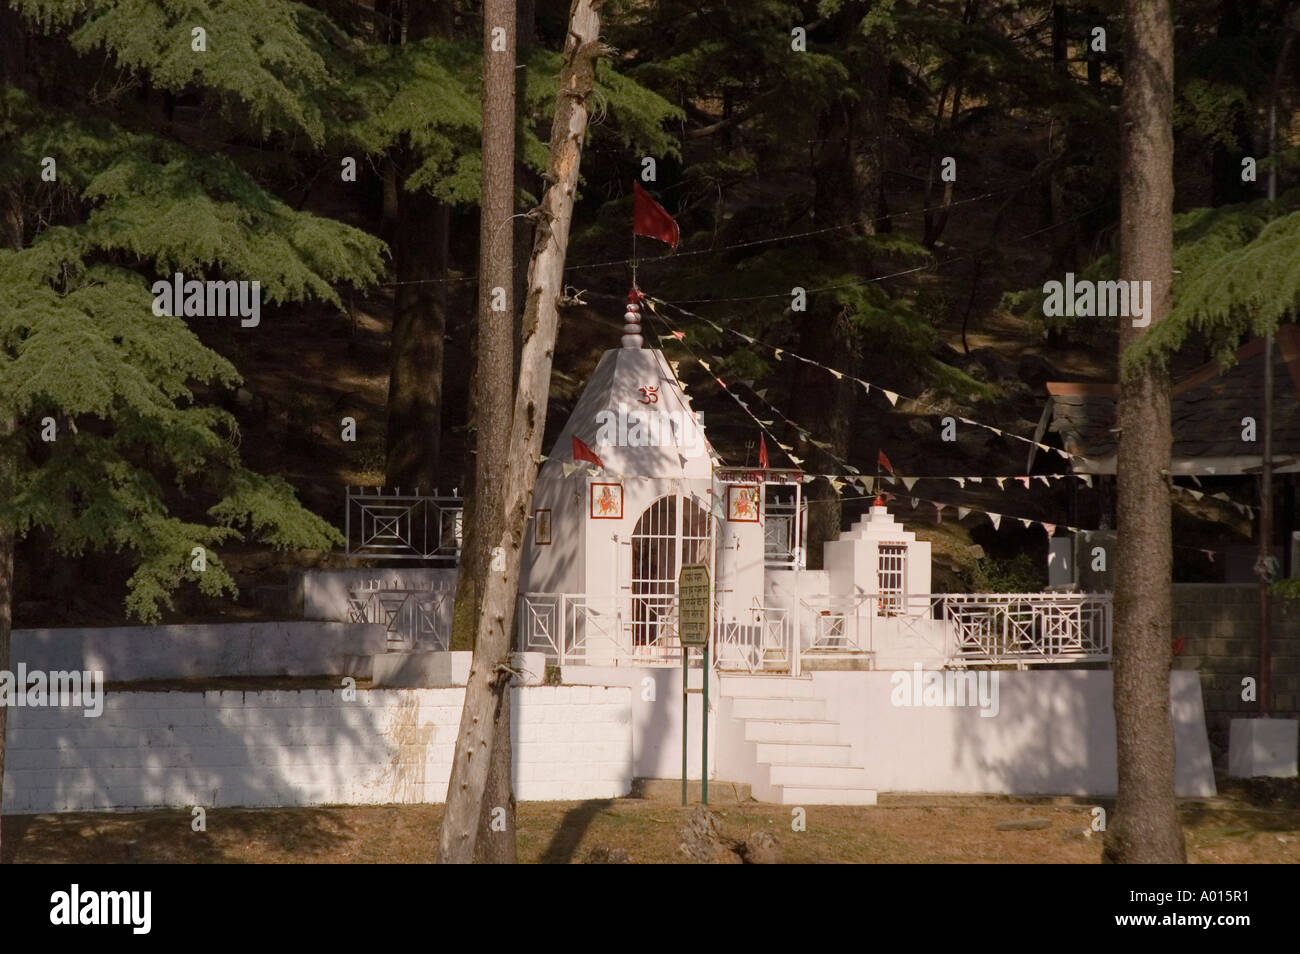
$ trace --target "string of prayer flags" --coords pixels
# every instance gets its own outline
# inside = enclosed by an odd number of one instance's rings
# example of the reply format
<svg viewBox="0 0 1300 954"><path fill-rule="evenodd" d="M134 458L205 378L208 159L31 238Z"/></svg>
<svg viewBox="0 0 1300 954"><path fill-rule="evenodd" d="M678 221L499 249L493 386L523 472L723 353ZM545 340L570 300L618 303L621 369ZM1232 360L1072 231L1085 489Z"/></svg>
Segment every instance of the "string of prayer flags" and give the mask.
<svg viewBox="0 0 1300 954"><path fill-rule="evenodd" d="M965 490L966 481L982 484L984 480L992 480L1000 490L1006 490L1006 480L1016 480L1028 491L1034 478L1050 489L1053 481L1076 479L1093 489L1093 474L1074 473L1025 475L961 476L898 476L886 455L880 449L877 464L889 473L881 478L892 484L900 481L910 494L919 480L949 479ZM808 430L792 420L766 398L766 389L756 391L749 382L749 389L799 435L801 439L820 449L841 468L842 473L833 475L821 475L830 481L837 493L841 493L845 486L862 488L864 494L870 496L878 487L878 480L856 479L860 473L859 469L838 458L831 450L832 445L828 442L816 439ZM760 440L765 451L765 436L772 436L775 444L801 469L805 459L793 455L793 445L784 444L767 429L775 422L759 418L748 403L737 394L716 374L714 379L761 429ZM1004 436L1016 437L1046 452L1054 450L1064 458L1082 457L1055 449L1041 442L1018 437L991 426L961 417L963 423L984 427ZM960 520L972 512L978 512L988 516L995 529L1000 529L1001 515L965 506L956 506ZM1231 500L1227 493L1219 492L1211 496L1230 505L1253 519L1255 509ZM1039 523L1049 536L1053 536L1059 525L1027 518L1016 518L1027 529L1034 523ZM859 383L869 394L871 386L869 382L826 368L834 373L838 380L846 377ZM1194 499L1199 500L1207 495L1202 491L1171 485L1172 489L1190 493ZM898 393L877 387L895 407L900 397ZM943 509L949 505L929 500L936 508L936 518L941 524ZM692 351L692 356L707 371L712 372L712 365ZM790 351L791 356L802 362L825 368L825 367ZM925 498L910 497L913 509ZM705 319L701 319L720 331L729 330ZM784 355L783 349L772 349L779 359ZM1195 475L1189 475L1199 488L1200 482ZM674 337L681 341L685 335L674 332ZM1066 527L1070 532L1077 532L1082 528ZM760 344L747 336L742 335L747 341ZM592 461L603 467L598 460Z"/></svg>
<svg viewBox="0 0 1300 954"><path fill-rule="evenodd" d="M761 346L770 350L779 361L787 354L806 364L816 367L832 375L838 380L848 379L859 383L870 394L871 383L790 351L770 345L734 329L720 324L676 304L653 298L653 302L671 308L685 316L705 323L720 333L730 333L739 337L748 344ZM1040 441L1005 431L997 427L963 417L958 419L963 423L988 430L1002 437L1006 437L1032 444L1045 453L1052 452L1067 460L1073 459L1086 460L1086 457L1058 448L1054 448ZM895 408L901 395L876 385L876 389L881 391ZM911 403L919 407L925 407L937 412L944 410L935 405L912 398L907 398ZM667 322L656 309L655 314Z"/></svg>

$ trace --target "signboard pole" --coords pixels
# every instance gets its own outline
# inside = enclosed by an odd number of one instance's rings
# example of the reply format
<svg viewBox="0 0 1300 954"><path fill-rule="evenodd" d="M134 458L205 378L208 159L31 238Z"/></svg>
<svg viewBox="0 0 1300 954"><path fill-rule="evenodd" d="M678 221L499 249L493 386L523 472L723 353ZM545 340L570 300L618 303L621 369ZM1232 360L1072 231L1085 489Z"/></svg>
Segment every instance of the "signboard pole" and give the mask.
<svg viewBox="0 0 1300 954"><path fill-rule="evenodd" d="M689 650L686 646L682 646L682 742L681 746L682 754L682 805L687 806L688 788L687 776L688 744L688 722L689 706L688 683L688 668Z"/></svg>
<svg viewBox="0 0 1300 954"><path fill-rule="evenodd" d="M708 806L708 716L709 711L708 698L709 670L709 647L707 639L703 647L702 696L702 804Z"/></svg>
<svg viewBox="0 0 1300 954"><path fill-rule="evenodd" d="M692 691L702 693L702 803L707 805L709 644L712 630L712 595L708 567L700 563L682 566L678 579L678 633L682 657L682 805L687 805L688 740L689 696ZM688 678L691 647L700 647L703 652L702 689L690 690Z"/></svg>

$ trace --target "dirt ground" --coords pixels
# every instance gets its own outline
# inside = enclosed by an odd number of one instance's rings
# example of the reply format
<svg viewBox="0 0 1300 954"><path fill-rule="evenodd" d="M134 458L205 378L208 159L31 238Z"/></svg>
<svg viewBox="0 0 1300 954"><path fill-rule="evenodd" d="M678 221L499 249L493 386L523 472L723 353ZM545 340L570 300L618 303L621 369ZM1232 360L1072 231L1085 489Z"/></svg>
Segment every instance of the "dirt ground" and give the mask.
<svg viewBox="0 0 1300 954"><path fill-rule="evenodd" d="M1102 836L1090 831L1094 805L1111 805L1079 799L912 795L883 795L876 807L807 806L805 831L794 831L795 814L790 807L738 800L724 788L711 792L711 807L719 819L724 861L741 861L740 846L760 831L773 836L786 863L1099 863ZM441 805L282 809L213 809L206 813L207 832L192 832L190 811L12 816L4 818L4 863L417 863L433 861ZM678 833L688 810L666 798L626 798L580 802L520 804L518 814L520 860L529 863L570 863L624 852L633 863L671 863L685 860ZM1237 785L1218 798L1180 804L1191 863L1300 863L1300 800L1295 786Z"/></svg>

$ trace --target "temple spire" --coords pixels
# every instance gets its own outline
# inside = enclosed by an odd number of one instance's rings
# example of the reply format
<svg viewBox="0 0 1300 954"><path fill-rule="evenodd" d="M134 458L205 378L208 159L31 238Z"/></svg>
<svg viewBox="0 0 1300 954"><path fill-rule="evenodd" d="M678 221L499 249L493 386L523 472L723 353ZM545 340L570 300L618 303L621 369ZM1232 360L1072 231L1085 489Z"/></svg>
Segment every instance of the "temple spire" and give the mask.
<svg viewBox="0 0 1300 954"><path fill-rule="evenodd" d="M625 317L624 334L621 340L622 347L626 349L640 349L643 345L642 331L640 321L640 302L644 295L634 284L628 295L628 302Z"/></svg>

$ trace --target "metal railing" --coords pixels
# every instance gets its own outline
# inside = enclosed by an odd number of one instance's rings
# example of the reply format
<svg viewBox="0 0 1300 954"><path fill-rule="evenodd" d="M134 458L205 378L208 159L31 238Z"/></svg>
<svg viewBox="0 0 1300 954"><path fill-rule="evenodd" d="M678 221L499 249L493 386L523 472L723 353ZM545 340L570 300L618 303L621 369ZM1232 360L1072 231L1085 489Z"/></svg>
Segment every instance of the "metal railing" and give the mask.
<svg viewBox="0 0 1300 954"><path fill-rule="evenodd" d="M347 492L345 526L348 557L376 559L397 559L420 560L439 565L452 566L457 565L463 533L462 526L463 499L457 497L402 494L399 487L393 492L384 492L383 488L348 487Z"/></svg>
<svg viewBox="0 0 1300 954"><path fill-rule="evenodd" d="M453 589L415 589L395 587L385 588L350 589L348 596L348 612L351 623L385 624L389 651L410 650L447 651L450 641L451 609L455 594Z"/></svg>
<svg viewBox="0 0 1300 954"><path fill-rule="evenodd" d="M786 608L750 607L742 620L719 620L715 628L715 666L720 669L754 672L775 671L797 675L799 658Z"/></svg>
<svg viewBox="0 0 1300 954"><path fill-rule="evenodd" d="M1112 650L1112 599L1110 594L1029 593L1025 594L948 594L943 598L944 618L951 620L955 659L970 663L1109 661Z"/></svg>
<svg viewBox="0 0 1300 954"><path fill-rule="evenodd" d="M675 595L617 596L594 597L581 594L527 593L519 595L517 635L519 650L545 653L554 665L665 665L681 662L681 649L677 628L677 599Z"/></svg>
<svg viewBox="0 0 1300 954"><path fill-rule="evenodd" d="M798 674L804 667L804 656L833 654L943 659L947 665L1078 663L1111 659L1111 598L1109 594L1040 593L1008 594L892 594L816 595L800 597L795 607L752 606L739 618L725 618L715 609L713 664L721 669ZM527 593L519 595L518 644L523 651L541 651L558 664L620 665L681 663L675 595L591 597L580 594Z"/></svg>
<svg viewBox="0 0 1300 954"><path fill-rule="evenodd" d="M1042 593L998 594L861 594L849 597L826 595L802 596L798 601L801 652L897 655L909 653L941 657L951 664L1021 664L1108 661L1111 656L1111 598L1109 594Z"/></svg>

